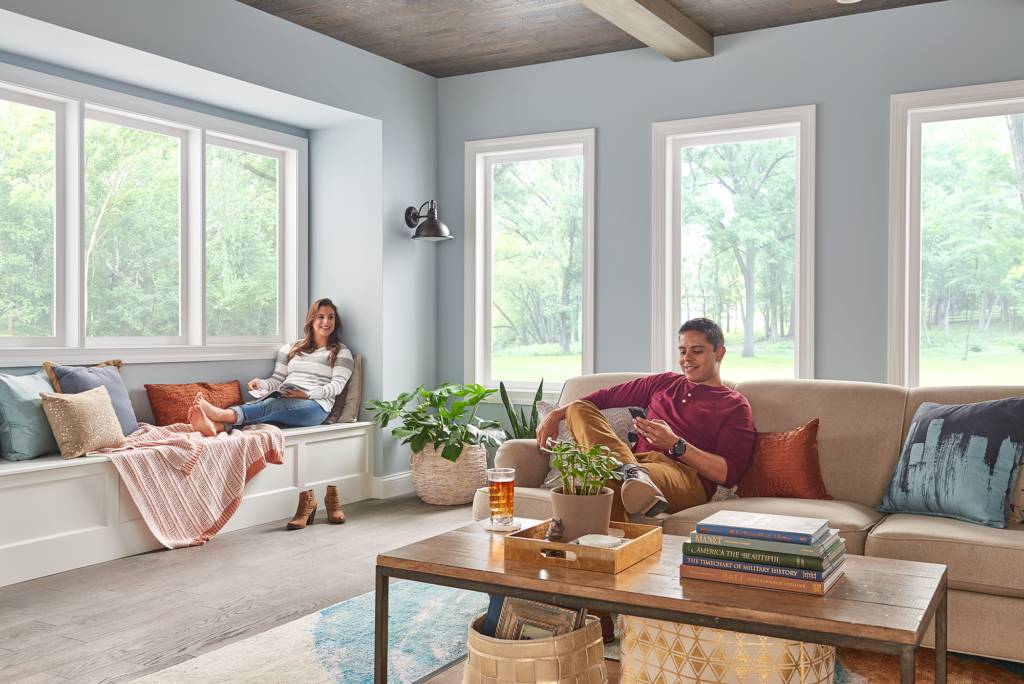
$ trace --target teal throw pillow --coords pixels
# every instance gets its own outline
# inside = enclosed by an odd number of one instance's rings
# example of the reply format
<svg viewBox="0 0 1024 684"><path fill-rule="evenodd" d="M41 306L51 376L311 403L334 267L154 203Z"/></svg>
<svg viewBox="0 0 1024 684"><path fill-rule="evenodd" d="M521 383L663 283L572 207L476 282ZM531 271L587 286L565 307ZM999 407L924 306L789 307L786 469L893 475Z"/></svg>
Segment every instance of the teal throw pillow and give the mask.
<svg viewBox="0 0 1024 684"><path fill-rule="evenodd" d="M42 371L22 376L0 374L0 455L10 460L20 461L58 452L58 447L42 407L40 393L54 391L46 375Z"/></svg>
<svg viewBox="0 0 1024 684"><path fill-rule="evenodd" d="M916 411L892 479L878 510L889 513L912 513L945 517L1001 528L1006 528L1007 508L1024 447L1024 398L1011 398L962 405L922 404Z"/></svg>

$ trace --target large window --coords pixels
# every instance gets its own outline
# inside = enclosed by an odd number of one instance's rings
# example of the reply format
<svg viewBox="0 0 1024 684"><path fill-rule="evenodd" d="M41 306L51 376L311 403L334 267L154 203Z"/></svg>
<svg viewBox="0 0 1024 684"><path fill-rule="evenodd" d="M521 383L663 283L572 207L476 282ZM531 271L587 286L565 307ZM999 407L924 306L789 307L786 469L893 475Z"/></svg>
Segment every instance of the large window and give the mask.
<svg viewBox="0 0 1024 684"><path fill-rule="evenodd" d="M1024 82L894 96L894 201L891 326L890 381L913 386L1009 384L1024 384Z"/></svg>
<svg viewBox="0 0 1024 684"><path fill-rule="evenodd" d="M527 392L543 379L547 390L554 393L567 378L591 371L591 279L593 220L593 131L563 133L467 143L467 216L473 219L467 246L467 293L469 366L467 376L491 387L502 381L514 391Z"/></svg>
<svg viewBox="0 0 1024 684"><path fill-rule="evenodd" d="M703 316L717 321L725 333L728 353L722 375L733 381L767 378L813 377L812 309L813 275L813 169L814 107L788 109L655 124L654 360L656 370L677 369L677 331L683 321Z"/></svg>
<svg viewBox="0 0 1024 684"><path fill-rule="evenodd" d="M298 336L306 295L306 255L297 253L304 224L306 139L0 64L0 331L1 365L38 365L41 347L58 350L61 361L84 362L115 356L131 361L264 358L283 341Z"/></svg>

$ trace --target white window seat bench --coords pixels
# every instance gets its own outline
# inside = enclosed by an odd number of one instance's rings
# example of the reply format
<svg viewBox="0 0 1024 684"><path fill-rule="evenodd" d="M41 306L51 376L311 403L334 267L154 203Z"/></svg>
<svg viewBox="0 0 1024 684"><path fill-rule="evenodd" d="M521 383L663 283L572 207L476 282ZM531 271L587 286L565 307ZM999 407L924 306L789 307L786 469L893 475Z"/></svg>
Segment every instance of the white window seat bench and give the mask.
<svg viewBox="0 0 1024 684"><path fill-rule="evenodd" d="M161 548L146 526L108 457L97 455L66 460L57 455L16 462L0 459L0 586ZM221 533L291 517L295 510L299 491L314 488L318 502L322 502L326 486L333 483L339 487L343 504L371 497L374 425L371 421L285 429L285 464L268 466L247 484L241 504Z"/></svg>

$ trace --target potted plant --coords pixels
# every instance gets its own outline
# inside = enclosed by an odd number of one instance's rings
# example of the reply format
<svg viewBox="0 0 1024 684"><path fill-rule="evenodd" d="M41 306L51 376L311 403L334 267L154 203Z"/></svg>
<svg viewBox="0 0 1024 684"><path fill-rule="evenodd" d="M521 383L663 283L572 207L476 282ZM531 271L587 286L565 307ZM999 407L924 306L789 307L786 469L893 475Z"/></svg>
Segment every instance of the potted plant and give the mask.
<svg viewBox="0 0 1024 684"><path fill-rule="evenodd" d="M531 439L535 438L539 420L537 405L543 397L543 378L535 394L531 412L528 419L524 407L520 406L518 416L509 397L503 382L499 382L500 397L509 419L509 427L504 430L506 439Z"/></svg>
<svg viewBox="0 0 1024 684"><path fill-rule="evenodd" d="M496 391L477 384L446 384L430 391L421 386L412 392L402 393L393 401L373 400L366 405L374 420L385 428L393 421L399 421L391 434L402 439L402 444L408 444L413 452L410 461L414 489L424 502L439 505L456 505L470 502L478 488L486 485L487 447L496 447L499 441L487 430L500 429L499 422L479 419L476 415L479 402Z"/></svg>
<svg viewBox="0 0 1024 684"><path fill-rule="evenodd" d="M560 520L563 526L563 540L568 542L587 534L608 534L614 491L604 485L608 480L620 478L616 470L621 463L611 456L608 446L595 445L585 450L572 441L551 441L546 451L551 454L553 467L560 475L561 485L550 492L554 519Z"/></svg>

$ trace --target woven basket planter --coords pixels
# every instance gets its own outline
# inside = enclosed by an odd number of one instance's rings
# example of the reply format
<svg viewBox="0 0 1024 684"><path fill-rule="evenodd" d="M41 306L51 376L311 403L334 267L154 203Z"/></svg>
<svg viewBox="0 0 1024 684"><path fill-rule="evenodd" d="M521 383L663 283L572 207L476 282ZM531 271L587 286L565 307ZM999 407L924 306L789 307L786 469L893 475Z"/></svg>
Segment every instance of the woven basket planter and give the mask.
<svg viewBox="0 0 1024 684"><path fill-rule="evenodd" d="M485 636L476 631L481 627L486 616L482 615L470 626L467 645L468 655L462 680L463 684L607 684L608 680L604 662L604 650L599 618L591 616L584 627L560 636L530 640L505 640Z"/></svg>
<svg viewBox="0 0 1024 684"><path fill-rule="evenodd" d="M421 452L413 453L411 459L411 478L414 489L419 497L426 503L437 505L458 505L471 502L477 489L486 486L487 451L482 445L466 445L455 463L443 458L440 450L435 450L433 445L427 445Z"/></svg>

